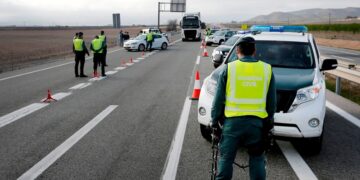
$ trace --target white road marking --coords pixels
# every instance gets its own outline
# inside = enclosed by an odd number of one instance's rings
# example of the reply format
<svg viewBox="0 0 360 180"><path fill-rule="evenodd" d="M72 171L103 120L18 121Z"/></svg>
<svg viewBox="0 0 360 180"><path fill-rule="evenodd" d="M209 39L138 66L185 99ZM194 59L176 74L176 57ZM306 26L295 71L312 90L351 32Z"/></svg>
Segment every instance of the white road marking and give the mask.
<svg viewBox="0 0 360 180"><path fill-rule="evenodd" d="M137 63L141 61L137 59L132 61L135 63Z"/></svg>
<svg viewBox="0 0 360 180"><path fill-rule="evenodd" d="M343 53L347 54L356 55L360 55L360 54L352 53L350 52L337 50L326 47L320 47L323 49L329 50L330 51Z"/></svg>
<svg viewBox="0 0 360 180"><path fill-rule="evenodd" d="M62 92L52 95L52 99L53 98L58 101L65 98L66 97L72 94L71 92L66 93ZM47 98L45 98L40 101L43 101Z"/></svg>
<svg viewBox="0 0 360 180"><path fill-rule="evenodd" d="M175 180L179 161L185 134L189 115L191 106L191 100L189 100L189 97L186 97L181 115L178 124L177 128L170 147L166 162L163 170L161 179L164 180Z"/></svg>
<svg viewBox="0 0 360 180"><path fill-rule="evenodd" d="M91 85L91 83L82 83L78 84L68 89L72 90L76 90L85 88Z"/></svg>
<svg viewBox="0 0 360 180"><path fill-rule="evenodd" d="M49 167L58 159L63 155L71 148L98 124L108 116L114 109L118 107L117 105L111 105L108 107L99 114L79 130L60 145L32 167L18 178L18 180L30 180L35 179L41 174Z"/></svg>
<svg viewBox="0 0 360 180"><path fill-rule="evenodd" d="M285 157L295 173L300 180L316 180L318 179L313 172L300 155L294 148L292 144L290 142L282 141L277 140L276 142L280 148Z"/></svg>
<svg viewBox="0 0 360 180"><path fill-rule="evenodd" d="M107 77L105 77L99 76L101 77L96 77L89 79L90 82L99 81L104 79Z"/></svg>
<svg viewBox="0 0 360 180"><path fill-rule="evenodd" d="M126 63L127 66L131 66L135 64L133 63Z"/></svg>
<svg viewBox="0 0 360 180"><path fill-rule="evenodd" d="M116 71L108 71L104 74L108 75L112 75L118 72Z"/></svg>
<svg viewBox="0 0 360 180"><path fill-rule="evenodd" d="M119 67L115 68L115 70L123 70L127 68L125 67Z"/></svg>
<svg viewBox="0 0 360 180"><path fill-rule="evenodd" d="M175 41L169 44L169 45L173 45L178 42L182 40L183 39L179 39Z"/></svg>
<svg viewBox="0 0 360 180"><path fill-rule="evenodd" d="M27 106L10 113L1 117L0 118L0 128L4 127L5 126L26 116L49 105L48 103L34 103Z"/></svg>
<svg viewBox="0 0 360 180"><path fill-rule="evenodd" d="M140 58L137 59L139 60L144 60L145 58L144 57L140 57Z"/></svg>
<svg viewBox="0 0 360 180"><path fill-rule="evenodd" d="M199 65L200 63L200 56L197 56L196 65Z"/></svg>
<svg viewBox="0 0 360 180"><path fill-rule="evenodd" d="M17 77L21 77L22 76L31 74L47 70L52 69L59 67L61 67L67 65L75 63L73 62L75 61L70 61L72 62L69 62L53 66L37 70L29 72L16 75L3 78L0 79L0 81L2 81L15 78ZM118 49L116 50L115 50L108 52L109 54L117 51L119 51L122 49ZM87 59L91 59L93 57L87 57L89 58L85 58Z"/></svg>
<svg viewBox="0 0 360 180"><path fill-rule="evenodd" d="M336 58L341 60L342 59L348 60L351 61L355 61L355 60L348 58L343 57L334 55L330 55Z"/></svg>
<svg viewBox="0 0 360 180"><path fill-rule="evenodd" d="M326 101L326 106L330 109L344 118L359 128L360 128L360 120L354 116L348 113L342 109L328 101Z"/></svg>

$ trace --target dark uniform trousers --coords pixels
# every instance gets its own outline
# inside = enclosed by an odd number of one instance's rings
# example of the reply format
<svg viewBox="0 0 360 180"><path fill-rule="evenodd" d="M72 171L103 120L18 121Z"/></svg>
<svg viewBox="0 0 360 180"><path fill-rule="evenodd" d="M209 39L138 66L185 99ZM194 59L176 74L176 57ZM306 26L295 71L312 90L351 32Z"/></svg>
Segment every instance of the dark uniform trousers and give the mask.
<svg viewBox="0 0 360 180"><path fill-rule="evenodd" d="M97 72L97 68L99 65L100 63L101 67L101 71L102 75L105 75L105 61L103 53L94 53L94 57L93 59L94 67L93 65L94 72Z"/></svg>
<svg viewBox="0 0 360 180"><path fill-rule="evenodd" d="M78 71L79 67L79 62L80 64L80 75L84 75L84 71L85 57L85 52L83 51L75 51L75 75L77 76L79 75Z"/></svg>
<svg viewBox="0 0 360 180"><path fill-rule="evenodd" d="M152 48L153 41L147 41L146 48L146 50L150 50L151 52Z"/></svg>
<svg viewBox="0 0 360 180"><path fill-rule="evenodd" d="M104 65L107 65L106 60L107 51L107 47L106 45L103 49L103 53L102 53L104 61ZM101 64L103 63L102 61Z"/></svg>

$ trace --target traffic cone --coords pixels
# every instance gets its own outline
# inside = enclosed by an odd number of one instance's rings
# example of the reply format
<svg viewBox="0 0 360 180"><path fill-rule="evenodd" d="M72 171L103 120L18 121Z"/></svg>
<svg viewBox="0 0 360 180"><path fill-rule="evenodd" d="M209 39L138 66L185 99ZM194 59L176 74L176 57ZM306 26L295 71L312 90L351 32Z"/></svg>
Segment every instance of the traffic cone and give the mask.
<svg viewBox="0 0 360 180"><path fill-rule="evenodd" d="M94 70L93 75L94 78L99 77L97 71L95 71Z"/></svg>
<svg viewBox="0 0 360 180"><path fill-rule="evenodd" d="M204 48L203 57L208 57L208 53L206 47Z"/></svg>
<svg viewBox="0 0 360 180"><path fill-rule="evenodd" d="M122 65L123 67L127 67L125 60L122 60Z"/></svg>
<svg viewBox="0 0 360 180"><path fill-rule="evenodd" d="M142 55L143 58L145 54L143 50Z"/></svg>
<svg viewBox="0 0 360 180"><path fill-rule="evenodd" d="M41 102L45 102L50 103L52 101L58 101L52 97L50 89L48 89L47 96L48 97Z"/></svg>
<svg viewBox="0 0 360 180"><path fill-rule="evenodd" d="M194 100L198 100L200 96L201 87L200 82L200 75L198 70L196 73L194 87L193 93L191 98L189 99Z"/></svg>
<svg viewBox="0 0 360 180"><path fill-rule="evenodd" d="M130 59L130 63L133 63L133 58L131 57Z"/></svg>

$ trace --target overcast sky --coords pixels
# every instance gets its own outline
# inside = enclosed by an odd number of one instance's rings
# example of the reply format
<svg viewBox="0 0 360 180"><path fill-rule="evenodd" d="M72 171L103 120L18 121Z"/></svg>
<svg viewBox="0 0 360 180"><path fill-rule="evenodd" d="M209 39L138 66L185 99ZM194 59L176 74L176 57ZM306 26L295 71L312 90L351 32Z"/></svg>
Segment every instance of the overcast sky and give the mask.
<svg viewBox="0 0 360 180"><path fill-rule="evenodd" d="M115 12L121 13L122 25L141 24L157 24L157 3L160 0L0 0L0 26L9 25L25 25L27 26L34 25L103 25L112 24L112 13ZM276 11L291 11L312 8L333 8L360 7L360 0L246 0L187 0L187 12L201 12L201 17L204 22L225 22L246 20L258 15L267 14ZM182 13L161 13L161 22L164 23L169 19L179 19ZM161 0L161 2L166 2L171 0Z"/></svg>

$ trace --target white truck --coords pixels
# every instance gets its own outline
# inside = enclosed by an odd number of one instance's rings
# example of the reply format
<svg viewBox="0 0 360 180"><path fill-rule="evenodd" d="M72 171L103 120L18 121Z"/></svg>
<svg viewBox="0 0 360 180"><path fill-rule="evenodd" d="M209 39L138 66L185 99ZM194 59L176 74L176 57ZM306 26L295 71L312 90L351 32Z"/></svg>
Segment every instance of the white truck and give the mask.
<svg viewBox="0 0 360 180"><path fill-rule="evenodd" d="M201 39L201 27L200 12L196 12L198 13L185 13L182 18L180 22L181 32L182 39L183 41L190 40L196 40L200 41Z"/></svg>

